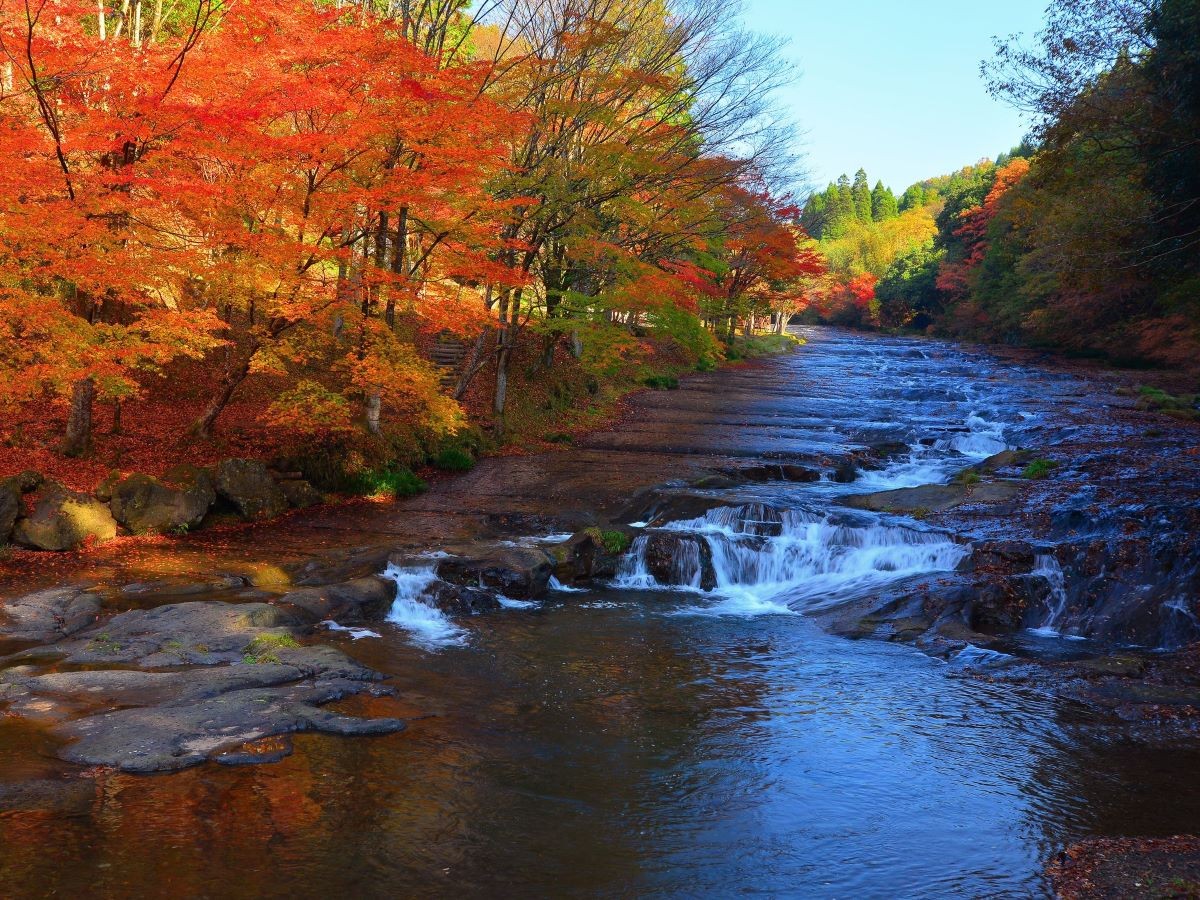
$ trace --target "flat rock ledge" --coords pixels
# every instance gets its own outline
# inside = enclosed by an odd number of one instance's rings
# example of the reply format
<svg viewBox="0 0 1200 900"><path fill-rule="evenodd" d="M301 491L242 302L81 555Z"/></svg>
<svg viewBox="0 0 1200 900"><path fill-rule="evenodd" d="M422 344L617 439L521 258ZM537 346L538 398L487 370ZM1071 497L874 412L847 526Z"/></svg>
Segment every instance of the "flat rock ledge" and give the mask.
<svg viewBox="0 0 1200 900"><path fill-rule="evenodd" d="M171 772L209 761L236 764L275 761L291 750L287 740L276 741L271 752L261 751L262 740L303 731L342 735L378 735L402 731L406 723L395 718L357 718L321 708L353 694L390 694L381 674L358 663L334 646L300 644L304 629L295 613L264 603L187 602L128 611L99 622L100 598L85 590L64 588L30 595L5 604L0 639L39 643L0 658L0 708L10 714L45 722L64 743L57 753L65 760L87 766L106 766L133 773Z"/></svg>

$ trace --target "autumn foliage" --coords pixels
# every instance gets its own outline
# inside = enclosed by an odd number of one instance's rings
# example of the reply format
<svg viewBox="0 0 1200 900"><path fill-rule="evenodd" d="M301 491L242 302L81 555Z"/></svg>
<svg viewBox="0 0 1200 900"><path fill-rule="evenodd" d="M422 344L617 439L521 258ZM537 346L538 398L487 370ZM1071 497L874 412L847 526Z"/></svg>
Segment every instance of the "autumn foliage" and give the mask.
<svg viewBox="0 0 1200 900"><path fill-rule="evenodd" d="M475 23L460 0L434 0L417 13L317 2L199 0L177 6L21 0L0 6L0 402L15 422L44 406L65 424L62 452L88 455L97 405L134 424L140 410L175 404L173 441L212 438L232 410L253 401L257 427L316 438L400 428L438 435L459 430L477 376L494 379L494 415L502 422L510 358L517 346L543 341L547 364L566 343L577 362L601 372L612 358L628 358L646 338L677 340L694 358L719 352L709 335L754 311L782 310L806 265L788 206L762 186L773 146L747 137L772 133L749 76L770 62L739 59L737 36L714 3L692 2L677 9L634 3L504 4L509 16ZM460 342L471 351L459 370L446 375L429 355L434 340ZM745 112L728 113L729 91L741 92ZM751 147L749 158L728 154L734 145Z"/></svg>

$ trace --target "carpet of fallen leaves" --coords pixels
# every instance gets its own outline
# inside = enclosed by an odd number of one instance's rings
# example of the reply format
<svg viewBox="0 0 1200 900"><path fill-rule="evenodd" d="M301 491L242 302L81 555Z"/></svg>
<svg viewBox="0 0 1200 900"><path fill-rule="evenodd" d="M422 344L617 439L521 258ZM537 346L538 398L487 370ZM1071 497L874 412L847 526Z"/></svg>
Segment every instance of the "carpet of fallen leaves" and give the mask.
<svg viewBox="0 0 1200 900"><path fill-rule="evenodd" d="M1063 900L1091 900L1095 898L1187 898L1193 900L1200 897L1200 837L1186 835L1166 838L1096 838L1078 843L1059 853L1046 870L1057 896Z"/></svg>
<svg viewBox="0 0 1200 900"><path fill-rule="evenodd" d="M212 440L197 440L189 434L189 427L200 416L214 390L215 367L192 364L171 365L165 376L147 379L141 395L122 404L119 432L113 428L115 406L112 402L97 401L94 412L94 442L92 452L82 459L67 458L58 452L68 412L66 403L50 401L27 405L8 413L0 423L0 477L31 469L77 490L92 490L112 469L157 475L178 464L210 465L229 457L269 459L297 445L300 438L264 424L260 418L277 388L268 377L249 378L218 422L217 432Z"/></svg>

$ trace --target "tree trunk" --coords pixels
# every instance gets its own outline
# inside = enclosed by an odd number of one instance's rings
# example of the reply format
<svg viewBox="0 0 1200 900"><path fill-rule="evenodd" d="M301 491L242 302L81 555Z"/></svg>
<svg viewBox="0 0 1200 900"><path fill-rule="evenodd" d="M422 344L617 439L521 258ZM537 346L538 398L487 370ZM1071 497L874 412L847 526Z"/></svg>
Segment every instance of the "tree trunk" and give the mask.
<svg viewBox="0 0 1200 900"><path fill-rule="evenodd" d="M98 28L98 36L100 41L103 42L107 40L106 16L105 9L104 0L97 0Z"/></svg>
<svg viewBox="0 0 1200 900"><path fill-rule="evenodd" d="M192 425L191 431L195 436L207 439L211 437L216 420L226 407L236 390L248 375L254 349L233 364L226 372L222 379L220 388L199 420Z"/></svg>
<svg viewBox="0 0 1200 900"><path fill-rule="evenodd" d="M490 329L484 329L476 338L453 393L453 399L461 402L474 377L483 366L481 359Z"/></svg>
<svg viewBox="0 0 1200 900"><path fill-rule="evenodd" d="M778 313L778 317L775 326L775 333L782 335L786 329L786 324L789 317L787 314L782 311Z"/></svg>
<svg viewBox="0 0 1200 900"><path fill-rule="evenodd" d="M407 268L408 216L408 207L401 207L398 213L394 245L392 254L391 267L393 274L401 276L406 279L408 275ZM395 328L395 291L389 292L385 309L385 320L390 330Z"/></svg>
<svg viewBox="0 0 1200 900"><path fill-rule="evenodd" d="M122 434L122 400L118 398L114 401L114 405L112 423L110 434L117 435Z"/></svg>
<svg viewBox="0 0 1200 900"><path fill-rule="evenodd" d="M380 431L381 405L381 395L376 391L367 398L366 407L366 424L368 432L373 435L378 435Z"/></svg>
<svg viewBox="0 0 1200 900"><path fill-rule="evenodd" d="M93 406L95 395L95 381L90 377L78 380L74 383L70 410L61 451L65 456L80 457L85 455L91 450Z"/></svg>

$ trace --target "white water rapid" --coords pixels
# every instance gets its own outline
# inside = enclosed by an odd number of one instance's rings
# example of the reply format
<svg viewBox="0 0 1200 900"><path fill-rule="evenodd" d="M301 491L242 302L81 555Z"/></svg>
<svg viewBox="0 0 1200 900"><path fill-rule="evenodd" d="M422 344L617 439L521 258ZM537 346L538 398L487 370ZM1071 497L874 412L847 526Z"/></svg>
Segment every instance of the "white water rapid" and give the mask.
<svg viewBox="0 0 1200 900"><path fill-rule="evenodd" d="M915 575L952 570L967 552L945 535L866 515L791 508L780 509L760 503L715 508L698 518L672 522L638 537L624 560L614 586L629 589L668 589L697 591L707 582L719 604L702 607L697 611L740 614L789 611L800 607L811 609L862 590Z"/></svg>

